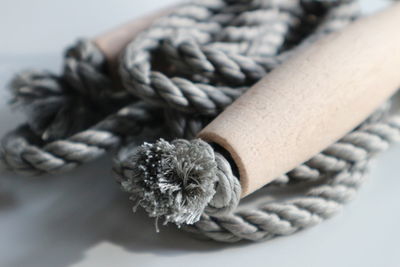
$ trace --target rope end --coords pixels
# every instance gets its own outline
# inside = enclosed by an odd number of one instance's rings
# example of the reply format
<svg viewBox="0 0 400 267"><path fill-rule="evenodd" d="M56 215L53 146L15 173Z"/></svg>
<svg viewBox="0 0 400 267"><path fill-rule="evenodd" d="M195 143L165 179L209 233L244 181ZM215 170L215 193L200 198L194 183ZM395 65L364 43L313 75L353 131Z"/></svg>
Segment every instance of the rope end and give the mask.
<svg viewBox="0 0 400 267"><path fill-rule="evenodd" d="M205 142L199 139L190 141L184 140L175 140L170 142L160 139L154 143L145 143L136 149L122 152L119 159L116 163L121 165L119 174L118 174L122 188L127 192L132 194L131 200L137 201L138 205L145 209L150 217L163 218L166 223L171 222L177 225L188 224L192 224L199 220L202 213L215 194L215 184L217 180L216 172L217 166L215 160L214 152L210 148Z"/></svg>

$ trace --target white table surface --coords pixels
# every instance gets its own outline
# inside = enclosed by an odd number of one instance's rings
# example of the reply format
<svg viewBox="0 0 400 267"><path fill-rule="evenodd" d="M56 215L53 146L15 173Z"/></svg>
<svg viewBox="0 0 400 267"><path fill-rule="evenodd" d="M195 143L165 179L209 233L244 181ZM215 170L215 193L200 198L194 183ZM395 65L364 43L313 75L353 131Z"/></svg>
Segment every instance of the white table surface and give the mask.
<svg viewBox="0 0 400 267"><path fill-rule="evenodd" d="M1 173L0 186L0 267L55 267L164 266L282 266L372 266L400 267L400 185L399 168L400 146L396 146L378 158L369 179L355 200L339 215L321 225L292 236L265 242L233 245L197 240L173 227L162 227L161 233L155 234L153 222L142 213L134 214L130 211L131 204L125 194L121 193L111 176L109 159L102 159L67 174L33 178ZM175 2L171 0L116 0L112 1L86 0L53 1L49 0L0 0L0 87L3 89L13 73L21 69L32 67L60 70L61 54L64 47L80 36L92 36L113 26L163 5ZM4 89L0 90L0 134L2 135L24 119L20 114L10 112L5 103L8 97ZM364 1L364 9L370 11L381 5L383 0Z"/></svg>

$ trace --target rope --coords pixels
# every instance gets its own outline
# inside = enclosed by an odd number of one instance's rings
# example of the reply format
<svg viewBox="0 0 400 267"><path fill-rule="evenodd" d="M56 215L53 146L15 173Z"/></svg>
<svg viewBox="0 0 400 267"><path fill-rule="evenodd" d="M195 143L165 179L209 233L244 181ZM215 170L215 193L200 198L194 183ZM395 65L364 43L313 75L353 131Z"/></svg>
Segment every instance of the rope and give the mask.
<svg viewBox="0 0 400 267"><path fill-rule="evenodd" d="M256 201L261 203L250 207L240 204L240 184L234 168L223 151L195 137L197 132L255 83L280 64L309 44L331 32L340 30L359 16L358 2L354 0L330 1L289 0L196 0L179 7L171 14L158 20L148 29L138 35L128 44L120 58L119 74L122 84L113 83L103 55L91 41L83 40L67 50L62 74L58 76L47 72L29 71L17 75L10 84L13 99L12 103L26 113L28 122L5 136L1 145L1 162L4 167L23 174L55 173L68 170L99 157L109 150L117 148L113 169L122 189L130 194L136 208L141 207L152 217L176 224L187 230L218 241L231 242L242 240L262 240L290 234L317 224L333 215L354 196L362 183L371 158L400 139L400 117L391 113L389 101L354 130L306 162L280 177L261 191L277 189L287 191L298 186L306 188L300 192L272 200L269 193L260 195ZM130 141L147 130L160 133L164 139L151 140L140 146L129 145Z"/></svg>

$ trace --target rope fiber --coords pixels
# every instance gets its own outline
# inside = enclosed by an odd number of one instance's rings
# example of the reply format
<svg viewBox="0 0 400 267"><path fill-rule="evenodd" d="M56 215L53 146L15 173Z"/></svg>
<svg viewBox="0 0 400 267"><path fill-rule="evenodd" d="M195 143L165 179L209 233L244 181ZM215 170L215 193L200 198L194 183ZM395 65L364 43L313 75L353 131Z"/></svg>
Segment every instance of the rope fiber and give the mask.
<svg viewBox="0 0 400 267"><path fill-rule="evenodd" d="M360 16L358 0L321 1L301 0L196 0L180 5L170 14L155 21L151 27L136 36L125 48L119 60L119 83L114 82L103 54L91 40L80 40L66 51L62 75L55 75L45 71L27 71L16 75L9 86L13 96L11 103L26 114L27 122L6 135L1 142L0 161L4 168L23 174L35 175L67 171L96 158L111 150L115 152L113 171L122 189L130 194L136 208L141 207L152 217L180 226L184 229L218 241L233 242L244 240L258 241L291 234L317 224L338 212L356 193L363 182L371 158L400 139L400 117L393 113L390 100L354 130L306 162L280 177L258 193L252 204L240 205L241 188L235 168L222 150L194 137L200 130L256 82L295 53L300 53L302 48L329 33L340 30ZM286 192L297 186L304 186L303 191L272 199L268 191L277 188ZM139 147L129 143L141 135L147 137L147 142ZM145 134L146 129L163 137L157 140Z"/></svg>

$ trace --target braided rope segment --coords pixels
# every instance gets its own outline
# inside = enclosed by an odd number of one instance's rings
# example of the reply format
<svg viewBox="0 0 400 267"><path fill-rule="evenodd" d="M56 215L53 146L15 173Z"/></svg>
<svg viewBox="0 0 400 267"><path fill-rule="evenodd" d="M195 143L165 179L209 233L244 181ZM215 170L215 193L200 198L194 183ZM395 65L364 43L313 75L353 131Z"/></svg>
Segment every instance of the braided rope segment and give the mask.
<svg viewBox="0 0 400 267"><path fill-rule="evenodd" d="M104 57L92 42L81 40L74 46L67 49L64 65L64 71L61 77L46 71L31 70L22 72L15 76L9 85L12 96L11 104L17 108L23 110L27 117L27 123L8 133L3 139L0 146L0 160L2 167L22 174L33 175L68 171L84 163L95 159L104 154L106 150L117 147L125 137L138 135L145 126L154 126L153 122L159 121L159 117L153 108L115 89L106 71L105 61Z"/></svg>
<svg viewBox="0 0 400 267"><path fill-rule="evenodd" d="M156 22L153 26L133 40L126 48L120 66L120 76L127 90L150 104L164 106L184 112L216 115L231 102L220 102L223 95L230 97L225 88L235 88L251 85L292 54L284 53L292 44L302 40L316 27L310 41L329 32L342 28L358 15L357 3L345 1L342 6L336 7L335 4L322 2L282 0L278 1L214 1L219 8L215 11L215 5L210 7L206 1L197 1L184 5L168 16ZM175 67L172 73L157 71L152 65L153 60L162 60L154 56L156 50ZM324 13L333 5L332 11L325 17ZM315 19L309 22L311 16Z"/></svg>
<svg viewBox="0 0 400 267"><path fill-rule="evenodd" d="M36 136L27 125L24 125L6 135L2 141L0 149L0 160L5 167L21 174L36 175L44 173L54 173L68 171L82 164L93 160L104 154L107 150L117 147L120 143L122 138L126 135L134 136L139 134L144 126L150 126L152 119L156 124L154 110L141 102L136 103L125 107L88 129L77 133L67 138L53 141L45 143Z"/></svg>
<svg viewBox="0 0 400 267"><path fill-rule="evenodd" d="M93 42L83 39L77 41L74 45L68 48L65 53L63 75L74 90L78 91L82 94L90 95L92 96L102 94L111 94L114 84L108 74L106 58Z"/></svg>

